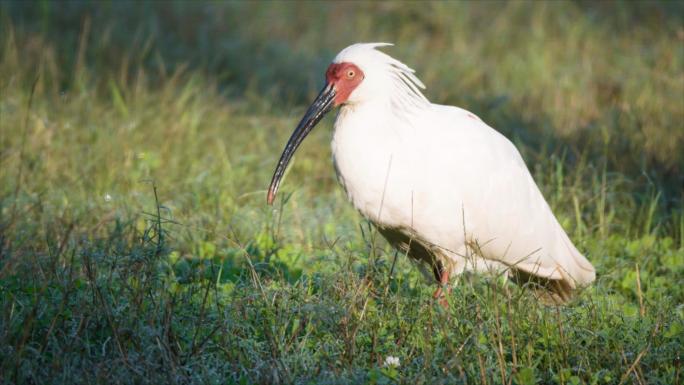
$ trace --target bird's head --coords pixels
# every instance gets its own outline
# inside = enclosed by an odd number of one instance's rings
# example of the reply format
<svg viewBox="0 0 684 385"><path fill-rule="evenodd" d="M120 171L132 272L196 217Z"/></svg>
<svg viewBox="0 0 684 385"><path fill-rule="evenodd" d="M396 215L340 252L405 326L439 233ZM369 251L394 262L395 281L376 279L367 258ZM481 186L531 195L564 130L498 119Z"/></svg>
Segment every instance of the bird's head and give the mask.
<svg viewBox="0 0 684 385"><path fill-rule="evenodd" d="M299 145L326 113L338 106L355 105L373 101L385 102L395 107L407 109L428 102L419 90L424 86L409 67L375 48L392 45L387 43L358 43L341 50L325 72L325 85L306 112L287 143L275 170L268 192L267 199L268 204L272 204L282 178L290 161Z"/></svg>
<svg viewBox="0 0 684 385"><path fill-rule="evenodd" d="M365 76L364 72L359 67L359 66L351 62L334 62L329 65L325 75L326 79L326 86L330 85L330 92L334 93L333 102L334 107L342 104L347 103L351 95L364 80Z"/></svg>

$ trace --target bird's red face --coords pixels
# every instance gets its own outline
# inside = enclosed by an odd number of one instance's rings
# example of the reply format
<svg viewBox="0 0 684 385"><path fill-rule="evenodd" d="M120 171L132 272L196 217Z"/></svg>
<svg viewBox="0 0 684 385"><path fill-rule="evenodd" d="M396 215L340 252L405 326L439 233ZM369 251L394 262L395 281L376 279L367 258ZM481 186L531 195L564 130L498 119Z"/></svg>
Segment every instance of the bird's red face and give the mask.
<svg viewBox="0 0 684 385"><path fill-rule="evenodd" d="M284 149L275 171L268 191L267 200L269 204L273 203L278 188L287 166L299 145L313 128L323 117L331 109L347 102L351 94L364 79L364 74L356 65L346 62L334 63L329 66L326 72L326 84L309 108L294 131Z"/></svg>
<svg viewBox="0 0 684 385"><path fill-rule="evenodd" d="M351 94L361 82L364 78L364 73L354 64L346 62L340 63L332 63L328 68L326 72L326 81L334 87L336 94L334 101L335 107L345 103Z"/></svg>

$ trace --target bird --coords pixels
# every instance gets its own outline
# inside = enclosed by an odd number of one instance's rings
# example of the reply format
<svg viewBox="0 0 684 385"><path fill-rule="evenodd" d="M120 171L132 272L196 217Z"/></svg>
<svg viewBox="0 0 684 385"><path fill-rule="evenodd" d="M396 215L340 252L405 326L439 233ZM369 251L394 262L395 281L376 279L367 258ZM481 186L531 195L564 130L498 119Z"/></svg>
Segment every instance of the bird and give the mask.
<svg viewBox="0 0 684 385"><path fill-rule="evenodd" d="M411 67L381 51L391 43L357 43L340 50L326 70L325 85L308 109L290 137L277 164L267 195L267 204L272 205L290 160L306 136L328 111L339 108L333 127L332 143L333 164L339 182L353 205L391 245L417 262L424 274L437 285L433 297L445 304L450 281L465 272L499 274L524 287L532 289L544 304L564 304L570 301L580 289L590 285L596 278L595 268L575 246L559 223L534 180L517 148L512 142L473 113L458 107L431 103L423 94L425 87Z"/></svg>

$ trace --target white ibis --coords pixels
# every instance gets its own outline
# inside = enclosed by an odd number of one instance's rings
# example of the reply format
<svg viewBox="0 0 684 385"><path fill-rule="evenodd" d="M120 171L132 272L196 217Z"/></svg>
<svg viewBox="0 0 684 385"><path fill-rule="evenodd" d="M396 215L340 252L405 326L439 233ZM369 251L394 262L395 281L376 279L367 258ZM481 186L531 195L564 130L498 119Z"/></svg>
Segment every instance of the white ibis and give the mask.
<svg viewBox="0 0 684 385"><path fill-rule="evenodd" d="M467 271L504 273L515 282L534 288L545 302L563 303L570 299L575 290L595 280L595 268L575 247L558 222L534 181L517 149L509 140L473 114L461 108L430 103L421 92L425 87L411 68L377 49L390 43L361 43L348 46L337 55L326 71L326 84L292 134L277 165L268 193L268 203L272 204L289 161L305 137L332 107L341 107L335 121L332 145L335 169L339 180L355 208L375 225L381 234L394 246L422 264L426 273L431 271L438 283L434 296L442 301L442 286L448 285L449 277Z"/></svg>

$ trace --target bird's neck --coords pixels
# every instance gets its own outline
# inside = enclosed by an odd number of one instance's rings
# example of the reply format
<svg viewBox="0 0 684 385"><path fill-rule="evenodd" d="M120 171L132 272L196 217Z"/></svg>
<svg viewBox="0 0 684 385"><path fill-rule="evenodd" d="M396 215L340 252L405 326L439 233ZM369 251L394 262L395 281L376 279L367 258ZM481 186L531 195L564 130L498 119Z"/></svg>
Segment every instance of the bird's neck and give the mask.
<svg viewBox="0 0 684 385"><path fill-rule="evenodd" d="M367 135L375 136L375 135L390 129L395 118L389 100L375 99L375 100L343 105L339 112L335 122L335 132L362 136Z"/></svg>
<svg viewBox="0 0 684 385"><path fill-rule="evenodd" d="M394 126L398 123L409 123L417 117L430 109L431 104L428 102L412 102L406 99L395 97L391 95L382 96L360 102L347 104L343 105L340 109L337 120L343 120L348 119L355 120L360 119L366 120L371 124L377 124Z"/></svg>
<svg viewBox="0 0 684 385"><path fill-rule="evenodd" d="M401 142L409 140L415 133L416 125L412 124L415 117L405 111L398 113L390 101L375 100L375 101L346 105L341 108L335 121L333 139L333 146L347 147L347 151L358 152L363 149L368 151L391 150Z"/></svg>

